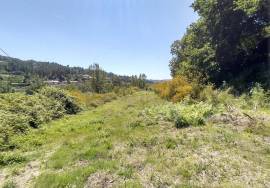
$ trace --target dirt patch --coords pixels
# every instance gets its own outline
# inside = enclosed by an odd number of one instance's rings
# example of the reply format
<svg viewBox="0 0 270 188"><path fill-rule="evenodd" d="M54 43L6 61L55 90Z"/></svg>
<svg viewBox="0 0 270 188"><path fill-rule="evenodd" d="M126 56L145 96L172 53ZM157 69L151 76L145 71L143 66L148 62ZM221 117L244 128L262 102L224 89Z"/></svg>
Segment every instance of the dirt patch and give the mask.
<svg viewBox="0 0 270 188"><path fill-rule="evenodd" d="M26 166L22 173L15 177L13 181L17 186L18 188L22 188L29 187L30 180L31 180L36 177L40 175L40 169L41 165L40 161L32 161Z"/></svg>
<svg viewBox="0 0 270 188"><path fill-rule="evenodd" d="M74 167L85 167L89 165L89 161L85 160L79 160L79 161L75 163Z"/></svg>
<svg viewBox="0 0 270 188"><path fill-rule="evenodd" d="M7 175L8 175L6 171L6 169L2 169L0 172L0 187L4 186L3 185Z"/></svg>
<svg viewBox="0 0 270 188"><path fill-rule="evenodd" d="M155 169L152 169L154 168L148 165L146 166L142 169L143 170L137 172L137 176L139 177L140 181L144 188L145 187L153 188L155 187L151 181L151 177L157 177L157 176L155 173L154 175Z"/></svg>
<svg viewBox="0 0 270 188"><path fill-rule="evenodd" d="M213 115L209 120L210 122L215 123L219 123L230 124L236 126L245 126L243 127L255 125L258 121L259 119L248 114L237 110L234 110L232 111L220 114Z"/></svg>
<svg viewBox="0 0 270 188"><path fill-rule="evenodd" d="M258 113L257 111L253 111L245 112L239 109L235 108L229 108L227 112L219 114L216 114L209 118L209 121L213 123L219 123L230 124L236 126L243 126L245 127L255 125L258 123L264 123L262 124L269 123L270 121L270 116L264 113Z"/></svg>
<svg viewBox="0 0 270 188"><path fill-rule="evenodd" d="M113 175L107 172L97 172L88 177L88 179L86 185L85 184L84 188L108 188L117 187L115 186L119 185L119 177L115 175Z"/></svg>
<svg viewBox="0 0 270 188"><path fill-rule="evenodd" d="M42 161L47 161L49 157L53 155L55 152L60 146L59 146L48 152L44 155L44 156L42 160L37 160L29 162L20 172L19 174L15 176L10 179L8 178L8 174L4 172L0 173L0 186L2 186L1 183L3 183L8 180L10 180L16 184L16 188L21 188L30 187L32 180L37 177L41 174Z"/></svg>

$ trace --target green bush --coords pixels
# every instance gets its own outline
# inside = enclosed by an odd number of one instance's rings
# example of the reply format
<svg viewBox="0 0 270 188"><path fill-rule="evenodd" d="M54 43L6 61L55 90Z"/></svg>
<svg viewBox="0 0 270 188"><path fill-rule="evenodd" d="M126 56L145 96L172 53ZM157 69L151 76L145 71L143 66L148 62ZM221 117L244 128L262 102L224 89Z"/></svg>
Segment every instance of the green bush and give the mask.
<svg viewBox="0 0 270 188"><path fill-rule="evenodd" d="M1 153L0 156L0 166L4 166L14 164L22 163L22 162L26 161L26 158L25 157L18 154L17 154Z"/></svg>
<svg viewBox="0 0 270 188"><path fill-rule="evenodd" d="M79 105L77 105L74 99L70 96L63 90L58 89L53 87L45 87L39 91L40 94L45 96L49 98L60 102L64 108L67 114L74 114L78 113L81 109L80 109Z"/></svg>
<svg viewBox="0 0 270 188"><path fill-rule="evenodd" d="M188 121L182 116L180 116L176 118L174 124L175 122L175 127L179 129L182 128L189 127L190 125Z"/></svg>
<svg viewBox="0 0 270 188"><path fill-rule="evenodd" d="M14 148L15 146L10 143L10 139L13 135L18 134L25 134L31 128L39 128L42 124L50 121L54 119L59 118L66 114L72 114L77 113L81 108L75 103L73 99L63 91L55 88L46 87L39 92L32 95L26 95L22 93L17 93L1 94L0 97L0 150L5 150Z"/></svg>
<svg viewBox="0 0 270 188"><path fill-rule="evenodd" d="M214 110L211 104L206 103L202 102L191 104L184 102L176 104L174 104L170 103L165 105L158 106L146 109L145 111L141 114L147 118L152 118L158 121L161 120L169 121L174 122L177 128L181 128L189 126L200 126L204 124L206 118L213 114Z"/></svg>
<svg viewBox="0 0 270 188"><path fill-rule="evenodd" d="M270 108L270 95L267 91L266 93L263 88L258 84L256 84L255 87L252 88L250 92L250 98L248 98L248 102L251 106L253 109L257 110L259 108Z"/></svg>
<svg viewBox="0 0 270 188"><path fill-rule="evenodd" d="M236 96L232 94L233 89L229 88L221 90L214 89L213 86L207 86L203 89L202 90L198 98L196 98L197 101L201 101L212 104L214 106L222 110L230 108L240 108L251 109L255 110L259 108L270 108L270 93L265 91L264 90L259 84L255 84L255 86L251 89L249 93L245 93L240 96Z"/></svg>

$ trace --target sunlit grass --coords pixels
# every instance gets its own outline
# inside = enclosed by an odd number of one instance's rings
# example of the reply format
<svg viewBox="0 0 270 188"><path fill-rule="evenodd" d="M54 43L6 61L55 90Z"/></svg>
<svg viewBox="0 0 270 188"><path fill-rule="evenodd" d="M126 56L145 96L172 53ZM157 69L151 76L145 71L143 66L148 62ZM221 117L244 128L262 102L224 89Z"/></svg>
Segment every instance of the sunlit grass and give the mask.
<svg viewBox="0 0 270 188"><path fill-rule="evenodd" d="M30 161L37 160L42 161L39 176L30 182L35 187L83 187L89 183L88 179L111 185L115 187L160 187L164 186L185 187L207 187L212 186L231 187L235 185L242 187L249 185L256 187L269 184L270 157L268 157L270 152L269 144L264 140L269 134L269 124L251 129L237 130L233 125L208 123L204 126L177 129L172 122L159 121L153 124L147 124L141 119L140 114L145 108L166 103L153 94L145 92L140 92L130 96L123 97L92 110L83 112L75 116L69 116L46 125L41 129L32 132L28 135L19 138L15 141L19 146L16 153L26 157L26 161L8 166L12 174L9 179L18 174L24 165ZM105 174L109 177L104 178Z"/></svg>

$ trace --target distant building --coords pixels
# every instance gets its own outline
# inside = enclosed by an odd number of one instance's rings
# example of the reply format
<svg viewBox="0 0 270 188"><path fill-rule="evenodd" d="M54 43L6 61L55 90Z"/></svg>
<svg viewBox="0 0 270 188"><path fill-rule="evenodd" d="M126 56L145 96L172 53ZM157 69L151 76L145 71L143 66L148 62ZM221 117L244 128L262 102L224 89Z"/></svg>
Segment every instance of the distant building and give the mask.
<svg viewBox="0 0 270 188"><path fill-rule="evenodd" d="M70 81L70 83L78 83L78 81Z"/></svg>
<svg viewBox="0 0 270 188"><path fill-rule="evenodd" d="M82 75L82 78L85 80L90 80L92 77L90 75L84 74L86 75Z"/></svg>
<svg viewBox="0 0 270 188"><path fill-rule="evenodd" d="M56 80L47 80L49 81L45 81L43 82L49 85L59 85L60 83L60 81Z"/></svg>
<svg viewBox="0 0 270 188"><path fill-rule="evenodd" d="M57 80L48 80L43 82L49 85L60 85L58 86L62 85L66 85L70 83L71 84L75 84L80 82L78 81L63 81L61 82Z"/></svg>

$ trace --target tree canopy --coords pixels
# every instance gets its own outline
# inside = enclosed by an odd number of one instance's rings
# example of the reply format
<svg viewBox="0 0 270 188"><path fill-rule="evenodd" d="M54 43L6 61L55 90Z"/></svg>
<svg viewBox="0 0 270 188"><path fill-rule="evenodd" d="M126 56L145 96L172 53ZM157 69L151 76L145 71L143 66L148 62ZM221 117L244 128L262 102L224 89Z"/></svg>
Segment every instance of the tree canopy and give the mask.
<svg viewBox="0 0 270 188"><path fill-rule="evenodd" d="M269 50L269 38L270 34L269 17L269 12L270 8L268 0L195 0L191 7L198 13L200 17L197 22L190 25L182 39L174 42L171 48L171 52L173 55L170 65L172 76L183 75L190 79L195 78L201 82L206 83L211 82L217 86L221 86L225 82L236 89L240 91L247 89L257 82L266 88L270 88L270 73Z"/></svg>

